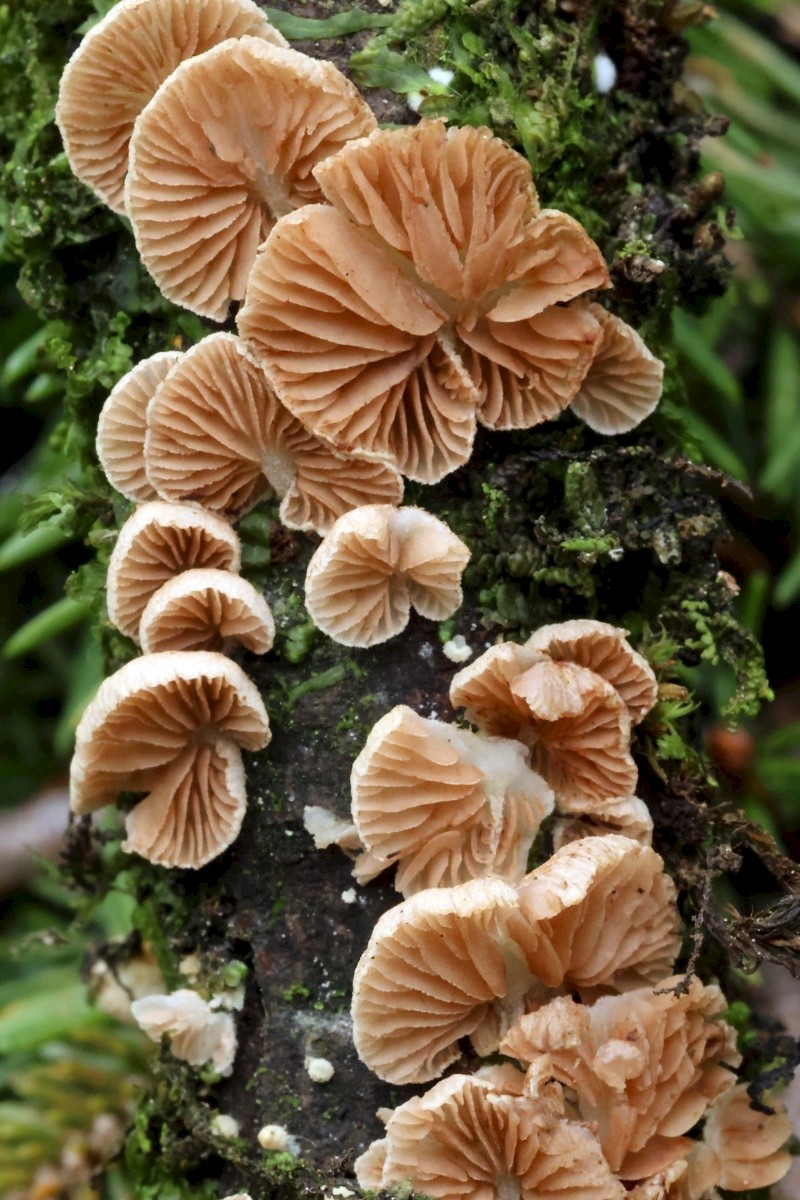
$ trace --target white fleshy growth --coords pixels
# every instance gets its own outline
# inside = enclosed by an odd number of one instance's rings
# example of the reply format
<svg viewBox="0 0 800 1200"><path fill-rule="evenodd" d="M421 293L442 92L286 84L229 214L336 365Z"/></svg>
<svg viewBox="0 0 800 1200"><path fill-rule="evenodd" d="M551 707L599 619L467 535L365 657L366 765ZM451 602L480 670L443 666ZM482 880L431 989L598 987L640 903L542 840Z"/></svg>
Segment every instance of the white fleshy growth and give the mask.
<svg viewBox="0 0 800 1200"><path fill-rule="evenodd" d="M446 658L455 663L461 664L469 660L472 656L474 652L472 648L466 641L463 635L457 635L443 644L443 652Z"/></svg>
<svg viewBox="0 0 800 1200"><path fill-rule="evenodd" d="M354 823L343 820L330 810L320 806L305 806L303 813L304 827L314 840L316 849L324 849L337 844L343 849L359 849L363 847Z"/></svg>
<svg viewBox="0 0 800 1200"><path fill-rule="evenodd" d="M334 1074L334 1068L332 1063L327 1059L320 1057L314 1057L308 1056L305 1061L305 1068L312 1082L323 1084L329 1082Z"/></svg>
<svg viewBox="0 0 800 1200"><path fill-rule="evenodd" d="M432 67L428 73L433 81L449 88L455 77L454 71L448 69L439 67Z"/></svg>
<svg viewBox="0 0 800 1200"><path fill-rule="evenodd" d="M617 67L609 56L602 51L594 57L593 72L596 91L600 94L605 94L611 91L616 84L617 76Z"/></svg>
<svg viewBox="0 0 800 1200"><path fill-rule="evenodd" d="M237 1045L234 1023L229 1013L215 1012L207 1002L194 991L187 989L180 989L167 995L151 995L135 1001L130 1008L134 1018L142 1030L156 1043L164 1036L169 1036L172 1055L199 1067L209 1062L223 1076L231 1073Z"/></svg>

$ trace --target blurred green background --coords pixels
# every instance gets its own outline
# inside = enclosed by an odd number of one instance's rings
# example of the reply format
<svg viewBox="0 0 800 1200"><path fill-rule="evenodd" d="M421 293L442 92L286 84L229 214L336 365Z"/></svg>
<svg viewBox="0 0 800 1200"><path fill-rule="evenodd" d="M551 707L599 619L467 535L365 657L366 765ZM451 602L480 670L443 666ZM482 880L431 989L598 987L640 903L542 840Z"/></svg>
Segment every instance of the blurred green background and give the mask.
<svg viewBox="0 0 800 1200"><path fill-rule="evenodd" d="M722 203L736 210L728 255L738 268L730 291L702 317L678 315L675 326L676 344L691 400L687 423L701 460L732 475L744 485L727 503L732 535L721 551L726 567L740 584L740 616L763 642L776 702L745 728L730 732L718 716L726 697L721 673L698 670L691 681L707 704L707 747L719 770L723 787L800 860L800 639L796 635L800 607L800 6L780 0L727 0L716 19L689 32L692 49L684 85L708 107L730 117L730 133L705 147L705 168L724 172L728 184ZM71 446L50 440L65 400L56 323L41 325L16 292L9 214L0 209L0 403L6 411L0 473L0 846L10 838L8 821L25 811L33 840L66 814L65 781L74 728L102 675L101 652L87 625L85 604L64 594L66 577L90 557L62 511L43 525L33 522L47 508L49 488L70 479L81 488L81 469ZM20 871L0 857L0 1196L92 1196L93 1121L105 1113L124 1119L144 1052L139 1040L85 1001L78 973L88 943L127 932L127 900L121 894L98 910L76 938L71 904L45 868ZM124 1171L101 1184L107 1195L126 1195ZM87 1166L69 1174L64 1159ZM50 799L35 809L26 806L46 794Z"/></svg>

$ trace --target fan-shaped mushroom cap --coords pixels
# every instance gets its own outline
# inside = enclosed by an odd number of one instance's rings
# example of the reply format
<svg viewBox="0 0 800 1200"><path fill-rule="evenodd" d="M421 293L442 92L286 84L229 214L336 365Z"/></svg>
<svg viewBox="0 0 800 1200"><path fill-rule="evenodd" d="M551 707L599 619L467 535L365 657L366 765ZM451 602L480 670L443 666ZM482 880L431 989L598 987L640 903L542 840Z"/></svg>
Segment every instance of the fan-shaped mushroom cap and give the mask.
<svg viewBox="0 0 800 1200"><path fill-rule="evenodd" d="M433 1079L459 1057L458 1040L469 1035L480 1054L496 1049L502 1030L521 1009L522 999L532 981L505 929L518 900L514 888L497 879L471 881L453 888L428 889L413 896L381 916L355 972L352 1009L355 1045L361 1060L380 1077L394 1083L416 1083Z"/></svg>
<svg viewBox="0 0 800 1200"><path fill-rule="evenodd" d="M633 724L639 723L657 700L657 685L654 673L644 657L629 647L627 630L596 620L576 619L540 628L525 642L528 649L547 655L555 661L566 661L587 668L606 679L616 690L628 707Z"/></svg>
<svg viewBox="0 0 800 1200"><path fill-rule="evenodd" d="M375 117L352 83L333 66L255 37L227 41L180 65L163 84L137 120L131 140L125 203L143 262L166 297L200 315L225 321L231 301L242 299L258 247L278 217L322 198L312 167L353 139L375 129Z"/></svg>
<svg viewBox="0 0 800 1200"><path fill-rule="evenodd" d="M646 846L652 843L653 820L645 803L634 795L589 801L576 797L559 803L559 812L571 815L555 822L553 831L554 843L556 850L570 842L588 836L600 836L606 834L621 834Z"/></svg>
<svg viewBox="0 0 800 1200"><path fill-rule="evenodd" d="M768 1187L777 1182L788 1172L792 1159L785 1147L793 1132L792 1124L780 1100L769 1100L775 1111L772 1115L759 1112L751 1106L745 1085L740 1085L718 1099L710 1111L703 1132L703 1140L715 1154L719 1167L718 1183L721 1188L737 1192Z"/></svg>
<svg viewBox="0 0 800 1200"><path fill-rule="evenodd" d="M109 618L123 633L136 639L142 615L149 600L162 585L177 574L190 568L214 568L237 573L240 563L240 546L238 536L226 521L195 506L170 504L154 501L140 506L123 526L110 559L107 580L107 599Z"/></svg>
<svg viewBox="0 0 800 1200"><path fill-rule="evenodd" d="M664 363L654 356L634 329L595 303L586 308L601 326L602 334L591 364L570 407L575 414L598 434L617 435L629 432L655 411L662 392Z"/></svg>
<svg viewBox="0 0 800 1200"><path fill-rule="evenodd" d="M550 783L558 797L580 796L594 800L633 792L638 776L630 752L630 719L626 706L613 686L593 671L568 661L557 661L529 647L507 643L493 647L453 677L449 694L454 707L464 706L468 718L487 732L521 740L531 747L532 765Z"/></svg>
<svg viewBox="0 0 800 1200"><path fill-rule="evenodd" d="M245 779L240 749L259 750L270 742L269 720L259 693L237 664L219 654L199 651L152 654L132 661L104 681L79 723L70 774L71 805L74 812L86 814L114 802L121 791L148 793L126 817L127 840L122 847L165 866L199 867L222 852L237 836L246 806Z"/></svg>
<svg viewBox="0 0 800 1200"><path fill-rule="evenodd" d="M729 1067L739 1063L734 1029L719 1019L727 1004L718 987L706 987L695 977L680 995L674 986L682 981L674 977L657 986L601 998L589 1007L564 996L521 1018L501 1043L501 1050L532 1066L534 1078L543 1071L574 1091L581 1116L596 1125L605 1158L622 1180L644 1179L661 1171L690 1152L693 1143L685 1136L720 1095L732 1087L734 1078Z"/></svg>
<svg viewBox="0 0 800 1200"><path fill-rule="evenodd" d="M197 1067L210 1062L220 1074L230 1075L238 1043L231 1014L216 1011L197 993L189 989L180 989L169 994L152 995L133 1001L131 1008L135 1020L152 1041L159 1042L163 1036L169 1036L171 1054Z"/></svg>
<svg viewBox="0 0 800 1200"><path fill-rule="evenodd" d="M528 428L561 412L578 390L600 337L600 325L589 311L560 303L608 283L607 268L597 247L577 222L559 212L540 212L528 163L487 129L449 128L434 120L412 126L378 132L349 144L314 171L332 208L319 206L282 218L259 253L237 324L262 359L281 398L309 430L341 448L394 461L405 476L432 484L468 459L478 420L492 428Z"/></svg>
<svg viewBox="0 0 800 1200"><path fill-rule="evenodd" d="M270 24L263 10L252 0L121 0L85 37L62 75L55 115L73 173L116 212L124 213L124 186L128 165L128 145L135 121L160 86L181 62L228 39L251 35L282 46L286 41Z"/></svg>
<svg viewBox="0 0 800 1200"><path fill-rule="evenodd" d="M421 616L441 622L457 610L462 600L461 576L469 558L469 549L441 520L419 508L373 505L360 507L338 519L310 560L305 583L306 607L316 626L342 645L365 647L379 644L401 632L406 627L412 606Z"/></svg>
<svg viewBox="0 0 800 1200"><path fill-rule="evenodd" d="M694 1142L686 1158L677 1160L663 1170L636 1184L626 1195L626 1200L720 1200L715 1188L718 1178L718 1171L714 1154L701 1142Z"/></svg>
<svg viewBox="0 0 800 1200"><path fill-rule="evenodd" d="M363 503L400 503L403 489L399 473L389 465L342 455L313 436L283 407L240 339L226 332L208 336L184 355L180 364L157 391L147 412L146 466L150 482L161 497L171 501L192 500L231 517L241 514L273 491L281 497L280 518L287 527L325 533L339 516Z"/></svg>
<svg viewBox="0 0 800 1200"><path fill-rule="evenodd" d="M395 1109L388 1120L385 1140L374 1144L355 1165L360 1186L389 1187L409 1179L418 1192L445 1200L567 1200L623 1200L625 1190L612 1174L590 1129L579 1122L555 1118L534 1099L507 1091L478 1076L454 1075Z"/></svg>
<svg viewBox="0 0 800 1200"><path fill-rule="evenodd" d="M122 494L132 500L143 502L156 498L156 492L147 478L144 460L144 449L147 407L157 388L181 357L181 352L162 352L142 361L120 380L108 397L101 411L97 431L96 447L99 461L109 481Z"/></svg>
<svg viewBox="0 0 800 1200"><path fill-rule="evenodd" d="M368 853L357 862L355 873L360 879L398 863L397 889L406 895L430 886L450 886L490 874L516 882L524 877L528 853L542 820L552 811L554 799L550 788L526 764L524 746L511 740L483 737L433 719L424 719L405 706L397 706L375 725L353 767L351 778L353 819Z"/></svg>
<svg viewBox="0 0 800 1200"><path fill-rule="evenodd" d="M183 650L224 650L231 642L238 642L253 653L261 655L267 653L274 643L275 627L271 610L263 597L246 581L230 572L210 569L194 569L182 573L165 583L149 600L140 621L139 638L144 653Z"/></svg>
<svg viewBox="0 0 800 1200"><path fill-rule="evenodd" d="M670 972L680 947L679 924L674 886L656 852L620 835L585 838L565 846L527 876L519 888L519 910L510 920L509 931L523 949L530 970L549 987L623 990L661 979Z"/></svg>

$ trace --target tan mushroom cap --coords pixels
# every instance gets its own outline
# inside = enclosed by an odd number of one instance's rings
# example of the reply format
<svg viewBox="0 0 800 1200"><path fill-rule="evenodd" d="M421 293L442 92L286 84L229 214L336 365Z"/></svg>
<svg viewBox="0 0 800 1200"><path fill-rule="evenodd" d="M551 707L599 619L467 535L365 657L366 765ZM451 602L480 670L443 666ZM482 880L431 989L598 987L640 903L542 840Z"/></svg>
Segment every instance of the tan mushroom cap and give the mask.
<svg viewBox="0 0 800 1200"><path fill-rule="evenodd" d="M575 414L597 433L605 435L619 435L630 431L651 415L657 406L662 393L664 365L649 349L635 330L597 304L589 304L586 309L601 325L602 334L592 362L570 407Z"/></svg>
<svg viewBox="0 0 800 1200"><path fill-rule="evenodd" d="M361 880L397 863L399 870L395 886L406 896L425 887L451 886L491 874L516 883L525 875L527 856L542 820L553 810L554 797L547 784L526 765L524 747L518 742L477 735L436 720L424 719L402 704L389 712L372 729L351 773L352 810L355 826L368 852L357 861L355 875Z"/></svg>
<svg viewBox="0 0 800 1200"><path fill-rule="evenodd" d="M593 671L568 661L557 661L529 647L507 643L493 647L454 676L449 694L454 707L465 707L466 717L488 733L520 739L531 748L532 765L554 789L558 798L577 796L594 799L634 792L638 774L630 753L630 716L615 687Z"/></svg>
<svg viewBox="0 0 800 1200"><path fill-rule="evenodd" d="M159 385L181 358L181 353L176 351L156 354L138 364L118 382L103 405L98 424L96 446L99 461L110 483L122 494L132 500L140 502L156 499L156 492L148 480L145 469L144 452L147 407Z"/></svg>
<svg viewBox="0 0 800 1200"><path fill-rule="evenodd" d="M274 642L275 626L271 610L263 597L246 581L228 571L201 568L186 571L166 582L150 599L143 613L139 629L139 640L144 653L197 650L224 651L234 641L257 655L267 654Z"/></svg>
<svg viewBox="0 0 800 1200"><path fill-rule="evenodd" d="M316 164L352 139L375 129L375 117L353 84L332 65L257 38L245 37L225 42L181 64L163 84L137 120L131 140L125 203L143 262L166 297L200 315L223 322L233 301L242 299L257 250L278 217L322 198L311 172Z"/></svg>
<svg viewBox="0 0 800 1200"><path fill-rule="evenodd" d="M468 547L439 519L421 509L412 507L397 508L387 505L369 505L358 508L338 519L311 559L306 576L305 590L306 606L314 624L339 644L363 647L379 644L401 632L406 627L412 606L421 616L440 621L453 614L462 601L461 577L470 555Z"/></svg>
<svg viewBox="0 0 800 1200"><path fill-rule="evenodd" d="M307 432L281 404L242 341L229 333L216 333L204 339L184 355L181 362L158 389L148 409L145 454L148 477L159 496L170 501L195 500L206 508L234 517L248 510L264 496L274 493L281 497L280 518L288 528L325 533L340 515L365 503L400 503L404 489L398 472L387 464L362 460L340 454Z"/></svg>
<svg viewBox="0 0 800 1200"><path fill-rule="evenodd" d="M419 1193L448 1200L624 1200L624 1187L614 1178L590 1129L579 1122L556 1118L535 1100L501 1088L489 1079L471 1075L454 1075L395 1109L388 1119L385 1140L374 1144L355 1165L359 1185L389 1188L408 1179Z"/></svg>
<svg viewBox="0 0 800 1200"><path fill-rule="evenodd" d="M578 797L559 801L559 812L569 815L557 820L554 825L553 834L555 849L586 836L600 836L608 834L621 834L646 846L652 844L653 821L646 804L634 795L589 801Z"/></svg>
<svg viewBox="0 0 800 1200"><path fill-rule="evenodd" d="M282 46L286 41L270 24L263 10L252 0L121 0L85 37L62 75L56 112L56 119L73 173L116 212L124 213L124 186L128 165L128 145L135 121L165 79L185 60L231 38L252 35Z"/></svg>
<svg viewBox="0 0 800 1200"><path fill-rule="evenodd" d="M718 1183L722 1188L736 1192L768 1187L782 1179L791 1166L792 1158L785 1145L793 1134L792 1124L781 1101L772 1097L769 1102L774 1111L771 1115L759 1112L751 1106L745 1085L740 1085L721 1097L713 1106L706 1121L703 1134L704 1141L716 1157L719 1167Z"/></svg>
<svg viewBox="0 0 800 1200"><path fill-rule="evenodd" d="M681 993L675 987L685 981L678 977L662 981L659 986L601 998L588 1007L564 996L523 1017L503 1040L501 1049L530 1067L534 1082L543 1072L575 1092L580 1115L595 1126L607 1161L618 1176L625 1180L640 1180L655 1175L686 1156L693 1144L686 1136L718 1097L731 1088L735 1079L730 1068L740 1062L734 1029L719 1019L727 1004L718 986L705 986L695 977Z"/></svg>
<svg viewBox="0 0 800 1200"><path fill-rule="evenodd" d="M140 506L123 526L110 559L107 580L107 599L109 618L124 634L136 638L144 609L152 596L164 583L185 570L202 567L237 572L240 564L240 546L238 537L227 521L196 507L154 501Z"/></svg>
<svg viewBox="0 0 800 1200"><path fill-rule="evenodd" d="M560 212L540 212L528 162L487 129L445 127L441 122L424 120L413 126L380 131L350 143L314 170L331 207L319 206L282 218L258 254L238 328L264 362L280 396L307 428L345 450L391 459L408 478L432 484L468 459L478 421L494 429L528 428L561 412L575 395L592 358L602 330L590 311L561 303L608 283L608 273L600 251L577 222Z"/></svg>
<svg viewBox="0 0 800 1200"><path fill-rule="evenodd" d="M433 1079L459 1057L458 1039L469 1036L480 1053L488 1053L497 1046L503 1027L503 1012L507 1009L516 1016L531 980L506 932L507 920L518 902L514 888L500 880L477 880L451 888L433 888L418 893L381 916L355 972L352 1009L355 1046L361 1060L382 1079L395 1083L417 1083Z"/></svg>
<svg viewBox="0 0 800 1200"><path fill-rule="evenodd" d="M615 689L628 707L633 724L639 723L657 700L657 682L653 671L645 658L630 647L626 630L600 621L585 619L575 619L540 628L526 642L527 649L546 654L555 661L567 661L589 669L606 679Z"/></svg>
<svg viewBox="0 0 800 1200"><path fill-rule="evenodd" d="M133 1001L132 1010L136 1022L152 1041L159 1043L164 1035L170 1038L170 1050L173 1056L196 1066L211 1063L220 1074L230 1075L237 1046L235 1027L230 1013L217 1011L195 991L188 989L179 989L169 994L152 994Z"/></svg>
<svg viewBox="0 0 800 1200"><path fill-rule="evenodd" d="M71 807L76 813L86 814L114 802L121 791L147 793L126 817L127 840L122 848L165 866L198 867L220 854L237 836L246 806L245 779L240 747L253 751L265 747L270 741L269 719L259 693L238 665L222 655L203 651L152 654L131 661L104 681L79 723L70 774Z"/></svg>
<svg viewBox="0 0 800 1200"><path fill-rule="evenodd" d="M681 946L674 884L664 870L663 860L651 849L620 835L582 838L563 847L543 864L530 873L519 887L519 911L512 916L508 930L523 949L530 971L548 987L587 990L599 987L617 991L652 983L668 975Z"/></svg>

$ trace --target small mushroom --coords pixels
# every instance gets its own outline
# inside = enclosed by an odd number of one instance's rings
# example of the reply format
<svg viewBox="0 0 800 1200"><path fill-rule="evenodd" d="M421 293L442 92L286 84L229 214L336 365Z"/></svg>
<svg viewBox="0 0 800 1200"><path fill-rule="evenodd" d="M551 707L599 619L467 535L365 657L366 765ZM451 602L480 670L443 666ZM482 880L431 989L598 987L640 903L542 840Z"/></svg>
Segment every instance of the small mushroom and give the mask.
<svg viewBox="0 0 800 1200"><path fill-rule="evenodd" d="M123 526L110 559L107 580L107 599L109 618L122 632L135 639L145 607L156 591L176 575L190 568L213 568L237 573L240 563L240 546L238 536L226 521L195 506L170 504L154 500L139 507Z"/></svg>
<svg viewBox="0 0 800 1200"><path fill-rule="evenodd" d="M124 213L124 186L128 165L128 146L134 122L164 80L185 60L229 39L250 35L284 46L285 40L270 24L264 11L252 0L121 0L84 38L62 75L55 115L73 173L117 213Z"/></svg>
<svg viewBox="0 0 800 1200"><path fill-rule="evenodd" d="M645 988L602 998L589 1007L564 996L521 1018L501 1043L501 1049L531 1068L533 1087L542 1075L555 1079L575 1093L579 1115L595 1127L605 1156L615 1173L625 1181L641 1180L662 1172L689 1152L693 1144L686 1136L718 1097L730 1089L735 1079L730 1068L740 1062L734 1029L719 1018L727 1005L719 987L703 985L696 977L687 982L679 978L665 979L655 988Z"/></svg>
<svg viewBox="0 0 800 1200"><path fill-rule="evenodd" d="M449 696L454 707L465 707L467 717L487 733L519 739L530 747L532 765L555 790L557 798L578 796L594 800L634 792L638 774L630 753L631 724L628 709L614 687L597 672L568 661L557 661L527 645L502 644L493 647L453 677Z"/></svg>
<svg viewBox="0 0 800 1200"><path fill-rule="evenodd" d="M522 998L532 981L505 929L518 901L514 888L498 879L475 880L457 887L423 890L381 916L355 972L352 1009L354 1042L360 1058L378 1077L393 1083L420 1083L434 1078L459 1057L458 1039L469 1036L480 1054L496 1049L501 1033L522 1009Z"/></svg>
<svg viewBox="0 0 800 1200"><path fill-rule="evenodd" d="M670 972L681 945L674 884L664 870L663 860L650 848L617 834L570 842L528 875L519 888L519 910L510 919L509 931L524 951L529 970L550 988L625 990L662 979Z"/></svg>
<svg viewBox="0 0 800 1200"><path fill-rule="evenodd" d="M487 129L445 127L441 121L422 121L414 126L380 131L352 142L313 171L331 207L318 206L281 218L258 255L238 327L263 361L282 400L310 431L352 452L390 458L407 477L432 484L469 459L478 421L493 429L528 428L559 414L574 396L589 366L602 329L590 311L561 303L609 283L603 255L578 223L559 211L540 212L528 162Z"/></svg>
<svg viewBox="0 0 800 1200"><path fill-rule="evenodd" d="M570 405L572 411L594 431L604 435L619 435L630 431L651 415L657 406L662 393L664 363L653 355L635 330L596 303L585 307L601 326L602 334L590 367Z"/></svg>
<svg viewBox="0 0 800 1200"><path fill-rule="evenodd" d="M101 411L97 432L96 447L99 461L109 481L121 494L134 501L143 502L156 499L156 492L147 478L143 454L146 430L146 415L147 407L159 385L181 358L181 352L162 352L142 361L120 380L108 397Z"/></svg>
<svg viewBox="0 0 800 1200"><path fill-rule="evenodd" d="M555 849L586 836L600 836L606 834L621 834L646 846L652 843L653 820L645 803L635 796L625 796L596 800L575 797L559 800L559 812L566 815L556 820L553 830L554 845Z"/></svg>
<svg viewBox="0 0 800 1200"><path fill-rule="evenodd" d="M241 340L227 332L208 336L184 355L180 364L159 387L147 411L146 465L149 481L163 499L173 501L192 500L230 517L238 516L271 492L281 497L280 518L288 528L325 533L339 516L361 504L381 502L396 504L402 500L402 479L391 465L342 455L313 436L282 406Z"/></svg>
<svg viewBox="0 0 800 1200"><path fill-rule="evenodd" d="M400 866L395 885L405 896L428 886L450 886L490 874L518 883L525 875L528 853L542 821L553 809L553 795L546 783L526 766L524 746L514 741L477 735L436 720L424 719L402 704L393 709L375 725L354 764L351 777L352 809L355 826L367 851L356 863L355 876L364 880L396 863Z"/></svg>
<svg viewBox="0 0 800 1200"><path fill-rule="evenodd" d="M312 557L307 571L305 588L306 606L314 624L339 644L369 648L400 633L407 624L412 606L421 616L440 622L454 613L462 601L461 576L469 558L469 549L442 521L419 508L371 505L360 507L338 519Z"/></svg>
<svg viewBox="0 0 800 1200"><path fill-rule="evenodd" d="M229 40L177 66L138 118L131 139L125 202L143 263L167 298L199 315L224 322L232 301L242 299L258 247L279 217L323 197L312 173L314 166L355 137L361 137L375 129L375 117L353 84L333 66L253 36Z"/></svg>
<svg viewBox="0 0 800 1200"><path fill-rule="evenodd" d="M263 655L271 649L275 635L274 619L266 601L248 582L228 571L209 569L191 569L169 580L150 598L141 618L139 636L143 652L206 650L226 652L231 644L238 642L254 654Z"/></svg>
<svg viewBox="0 0 800 1200"><path fill-rule="evenodd" d="M708 1114L703 1133L703 1141L715 1155L719 1172L716 1182L722 1189L738 1192L769 1187L784 1177L791 1165L792 1158L785 1145L793 1134L792 1124L781 1101L775 1098L769 1099L773 1114L761 1113L751 1106L746 1085L739 1085L718 1099Z"/></svg>
<svg viewBox="0 0 800 1200"><path fill-rule="evenodd" d="M173 1056L197 1067L210 1063L219 1074L230 1076L237 1047L235 1027L230 1014L217 1012L197 993L189 989L180 989L168 994L152 995L133 1001L131 1008L135 1020L152 1041L159 1043L164 1036L169 1037L170 1049Z"/></svg>
<svg viewBox="0 0 800 1200"><path fill-rule="evenodd" d="M126 817L127 840L122 847L163 866L200 867L226 849L238 835L246 805L245 778L240 747L252 751L265 747L271 738L268 717L259 693L237 664L219 654L200 651L151 654L131 661L103 682L79 723L70 773L71 810L83 815L115 802L120 791L146 793Z"/></svg>
<svg viewBox="0 0 800 1200"><path fill-rule="evenodd" d="M625 1190L612 1173L590 1128L579 1122L556 1117L536 1100L505 1089L492 1079L475 1075L453 1075L396 1108L388 1118L385 1138L373 1144L354 1166L360 1186L388 1190L407 1180L418 1193L447 1200L567 1200L624 1200Z"/></svg>

